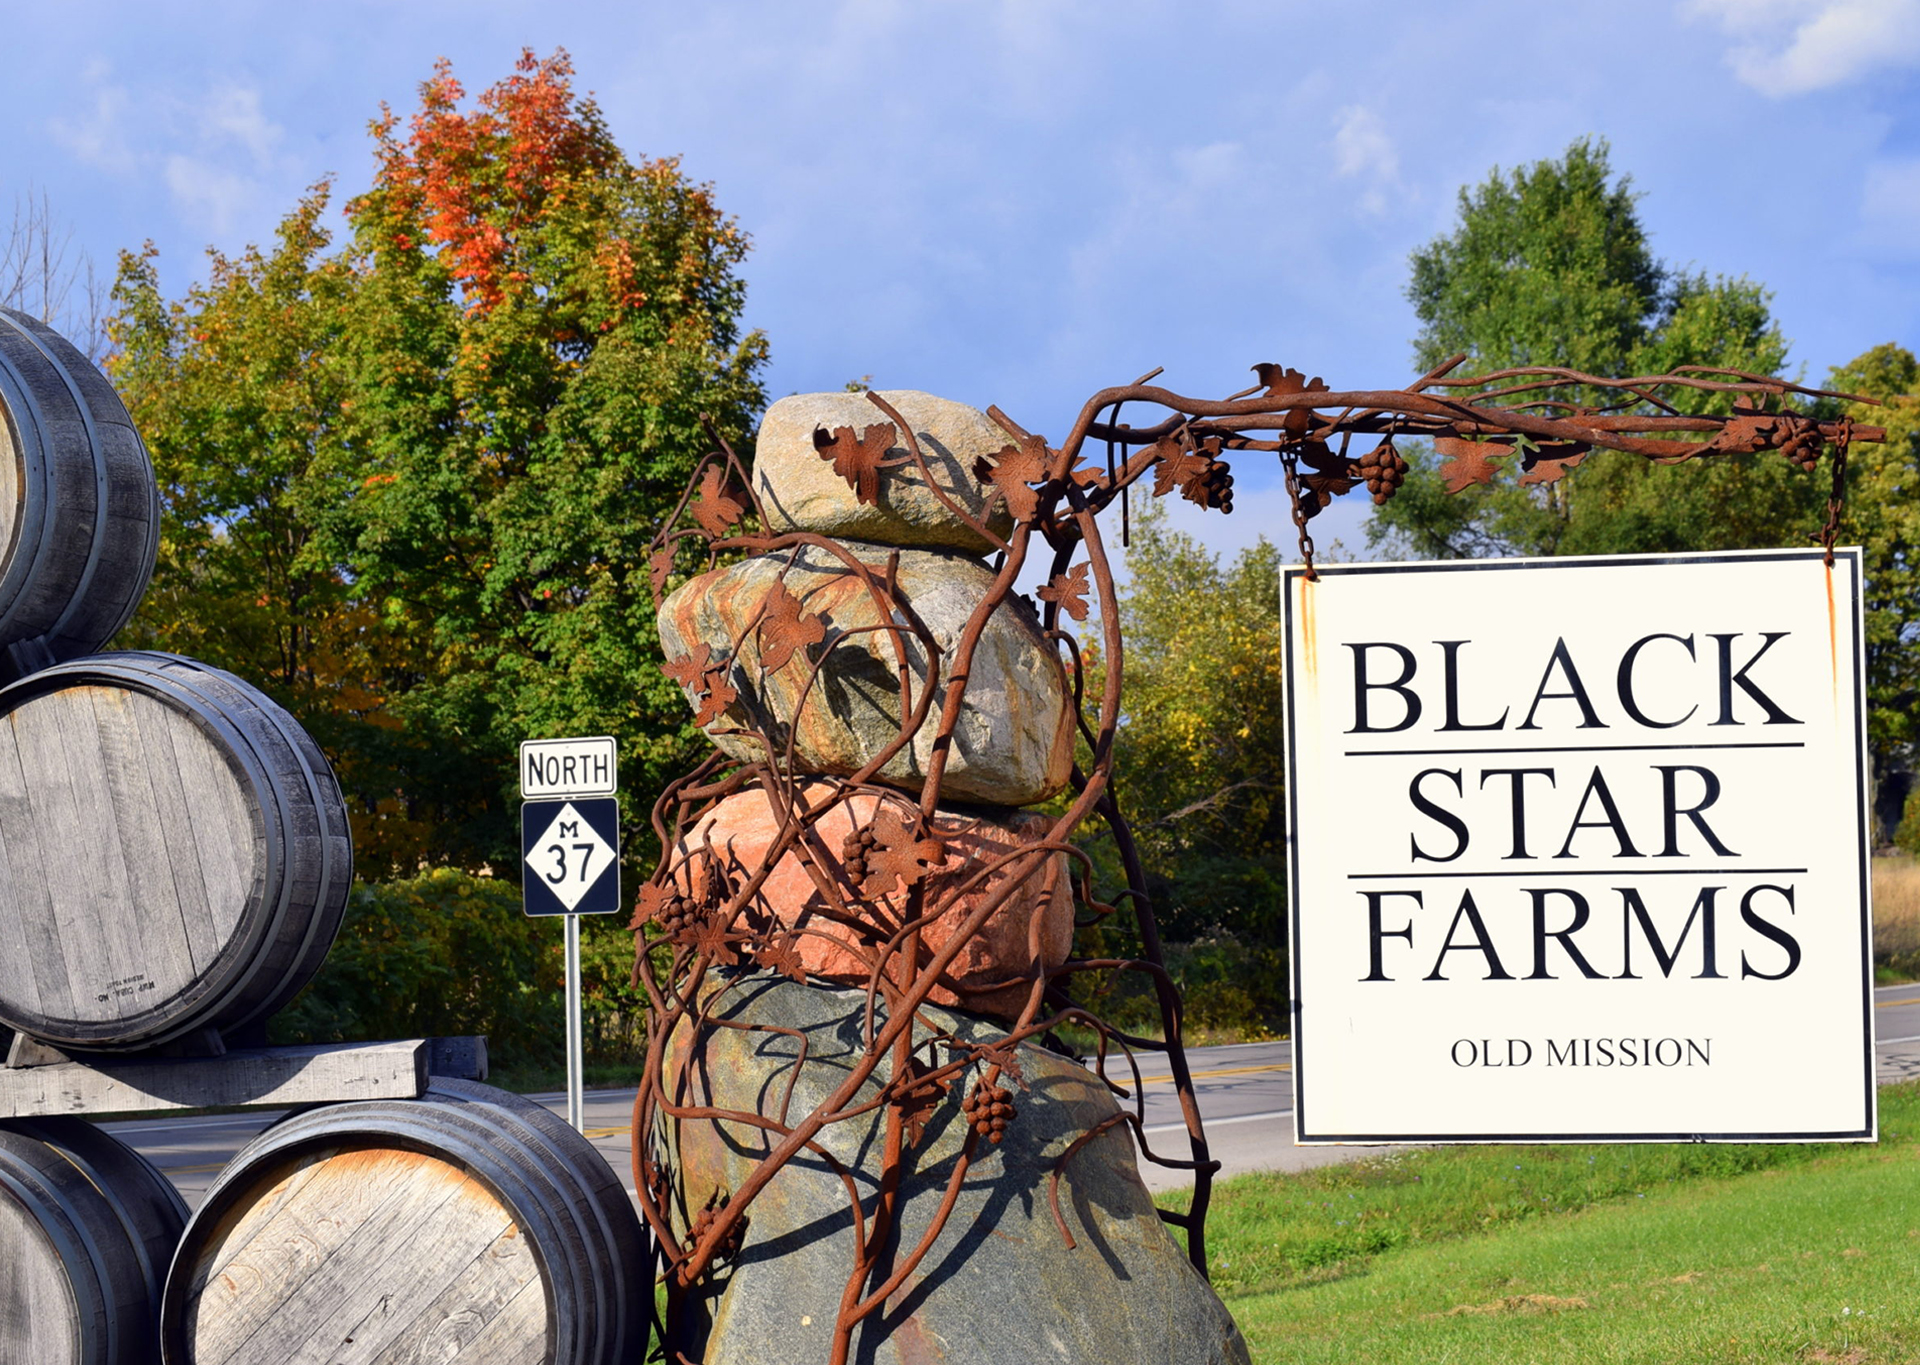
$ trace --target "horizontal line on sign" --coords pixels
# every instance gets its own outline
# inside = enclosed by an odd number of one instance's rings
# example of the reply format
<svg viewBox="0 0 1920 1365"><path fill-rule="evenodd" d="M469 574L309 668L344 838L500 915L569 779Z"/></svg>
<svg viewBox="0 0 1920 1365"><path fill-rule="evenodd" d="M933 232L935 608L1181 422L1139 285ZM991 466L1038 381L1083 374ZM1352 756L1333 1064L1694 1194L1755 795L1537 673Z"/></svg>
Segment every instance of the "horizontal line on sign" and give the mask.
<svg viewBox="0 0 1920 1365"><path fill-rule="evenodd" d="M1511 754L1750 749L1804 748L1806 743L1795 741L1773 742L1709 742L1664 744L1574 745L1519 747L1382 750L1374 751L1352 750L1343 752L1346 757L1400 756L1496 756Z"/></svg>
<svg viewBox="0 0 1920 1365"><path fill-rule="evenodd" d="M1548 867L1514 870L1381 873L1373 874L1348 874L1347 880L1394 880L1547 877L1608 877L1612 878L1669 875L1715 876L1805 875L1808 868L1648 868L1635 866L1593 870Z"/></svg>

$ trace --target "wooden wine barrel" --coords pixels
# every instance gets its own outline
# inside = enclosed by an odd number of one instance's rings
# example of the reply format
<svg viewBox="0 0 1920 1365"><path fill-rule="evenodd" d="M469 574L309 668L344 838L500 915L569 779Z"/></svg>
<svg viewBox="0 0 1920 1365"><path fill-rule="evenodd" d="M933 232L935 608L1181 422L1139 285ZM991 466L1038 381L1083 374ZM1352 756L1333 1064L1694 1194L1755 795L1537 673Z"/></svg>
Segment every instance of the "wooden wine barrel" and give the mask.
<svg viewBox="0 0 1920 1365"><path fill-rule="evenodd" d="M81 1119L10 1120L0 1131L0 1365L147 1365L157 1356L157 1316L167 1270L187 1219L187 1208L167 1180L136 1152Z"/></svg>
<svg viewBox="0 0 1920 1365"><path fill-rule="evenodd" d="M321 965L342 919L352 873L351 837L343 799L327 761L296 720L256 689L229 673L174 655L120 651L51 666L0 689L0 1023L63 1048L122 1052L157 1045L208 1027L227 1031L264 1017L290 999Z"/></svg>
<svg viewBox="0 0 1920 1365"><path fill-rule="evenodd" d="M168 1365L266 1365L298 1359L371 1365L430 1360L468 1365L622 1365L645 1358L652 1301L651 1263L633 1205L600 1154L580 1135L537 1104L477 1083L436 1079L422 1100L361 1102L308 1111L272 1128L240 1152L215 1181L184 1236L166 1283L161 1316L162 1359Z"/></svg>
<svg viewBox="0 0 1920 1365"><path fill-rule="evenodd" d="M150 459L123 405L104 376L70 343L24 313L0 308L0 649L41 637L56 661L94 653L130 618L149 581L158 546L159 503Z"/></svg>

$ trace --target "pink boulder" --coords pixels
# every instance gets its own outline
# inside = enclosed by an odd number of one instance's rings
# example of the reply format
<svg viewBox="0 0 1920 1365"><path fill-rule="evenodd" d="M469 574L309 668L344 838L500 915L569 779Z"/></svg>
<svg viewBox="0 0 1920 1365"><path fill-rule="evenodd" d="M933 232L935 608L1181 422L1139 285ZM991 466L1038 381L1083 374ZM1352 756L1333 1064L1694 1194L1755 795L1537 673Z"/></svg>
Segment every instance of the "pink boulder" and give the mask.
<svg viewBox="0 0 1920 1365"><path fill-rule="evenodd" d="M907 797L861 791L823 813L775 865L746 907L746 922L775 923L795 932L786 938L807 975L862 987L905 923L909 899L903 873L923 883L921 962L936 955L986 899L1006 893L976 934L963 945L929 998L932 1003L1009 1019L1020 1014L1040 973L1065 962L1072 945L1074 906L1066 853L1033 849L1055 823L1048 816L1006 807L941 807L932 819L931 838L911 836L919 807ZM702 878L697 869L710 850L729 886L739 888L759 870L780 829L780 818L763 791L752 789L725 799L681 839L675 880L685 889ZM805 803L823 806L834 790L828 783L808 783L802 791ZM896 962L887 975L901 976Z"/></svg>

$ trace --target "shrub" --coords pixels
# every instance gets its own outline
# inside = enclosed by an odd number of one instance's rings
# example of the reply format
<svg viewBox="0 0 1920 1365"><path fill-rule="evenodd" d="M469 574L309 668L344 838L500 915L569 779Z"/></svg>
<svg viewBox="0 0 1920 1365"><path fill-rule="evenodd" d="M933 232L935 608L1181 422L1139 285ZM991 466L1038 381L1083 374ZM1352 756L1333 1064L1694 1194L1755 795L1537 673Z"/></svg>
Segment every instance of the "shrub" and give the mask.
<svg viewBox="0 0 1920 1365"><path fill-rule="evenodd" d="M473 1034L487 1034L493 1064L506 1069L551 1069L565 1061L563 926L557 919L533 919L523 915L519 888L503 880L440 867L402 880L356 885L339 938L321 972L270 1025L272 1041L312 1043ZM582 960L586 1050L594 1061L628 1061L642 1044L644 1031L630 978L632 936L619 924L588 920L583 927Z"/></svg>

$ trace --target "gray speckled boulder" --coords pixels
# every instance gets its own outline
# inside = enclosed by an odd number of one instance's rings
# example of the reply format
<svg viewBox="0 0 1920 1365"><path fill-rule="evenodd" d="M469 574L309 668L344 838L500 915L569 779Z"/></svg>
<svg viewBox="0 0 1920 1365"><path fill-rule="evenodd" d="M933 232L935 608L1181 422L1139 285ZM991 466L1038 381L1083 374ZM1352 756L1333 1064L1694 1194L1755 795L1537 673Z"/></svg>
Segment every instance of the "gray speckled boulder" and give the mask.
<svg viewBox="0 0 1920 1365"><path fill-rule="evenodd" d="M819 453L812 438L817 427L864 429L890 420L860 393L793 394L768 408L756 440L753 482L766 511L768 532L806 530L829 536L900 546L948 548L981 555L993 547L943 505L911 462L881 472L877 504L859 504L852 488ZM937 487L971 516L983 518L986 498L972 470L976 458L994 455L1011 443L1009 436L981 412L969 406L914 390L880 392L912 427ZM1012 523L1002 504L989 524L998 535L1007 535ZM903 439L885 457L905 457L908 453Z"/></svg>
<svg viewBox="0 0 1920 1365"><path fill-rule="evenodd" d="M981 1147L950 1220L927 1257L884 1309L857 1328L850 1359L876 1365L1027 1365L1218 1365L1249 1360L1248 1348L1228 1312L1165 1227L1138 1175L1130 1132L1117 1125L1083 1148L1062 1171L1059 1206L1076 1245L1070 1249L1050 1211L1047 1187L1055 1163L1073 1138L1116 1110L1114 1100L1092 1074L1067 1059L1028 1044L1018 1051L1028 1089L1008 1083L1017 1111L1001 1146ZM708 1286L693 1340L669 1343L705 1365L767 1365L828 1359L835 1316L851 1265L852 1216L844 1185L828 1164L804 1151L754 1200L740 1256ZM804 1032L806 1063L793 1036L706 1026L691 1102L741 1110L774 1107L792 1081L791 1116L798 1119L827 1097L859 1055L865 992L823 989L756 974L734 980L717 1017ZM691 1119L663 1134L686 1205L699 1210L716 1191L737 1189L767 1147L764 1129ZM957 1086L931 1118L905 1183L899 1255L917 1244L953 1170L966 1129ZM879 1112L823 1131L820 1143L851 1171L871 1206L884 1127ZM973 1017L928 1007L922 1012L965 1039L986 1042L1005 1034ZM685 1026L669 1042L670 1063L694 1040Z"/></svg>
<svg viewBox="0 0 1920 1365"><path fill-rule="evenodd" d="M873 628L882 620L871 592L839 558L816 546L746 560L690 580L665 599L657 621L666 657L681 658L705 642L716 661L731 657L729 681L739 694L732 707L706 728L715 745L738 759L764 759L763 747L737 730L750 723L783 740L793 726L795 769L807 773L843 776L857 771L895 739L901 722L894 635ZM1014 597L998 608L981 635L945 774L943 794L946 799L1012 806L1036 804L1064 789L1070 779L1073 739L1065 672L1029 604ZM981 562L960 553L847 544L844 548L881 573L891 552L899 554L898 585L937 641L946 667L971 614L986 597L994 577ZM748 631L784 572L785 589L827 624L827 638L812 651L827 650L819 679L807 690L813 662L800 651L769 675L761 671L759 631ZM937 698L915 738L878 773L880 780L918 791L930 761L941 704ZM918 688L928 669L924 646L909 634L906 653Z"/></svg>

